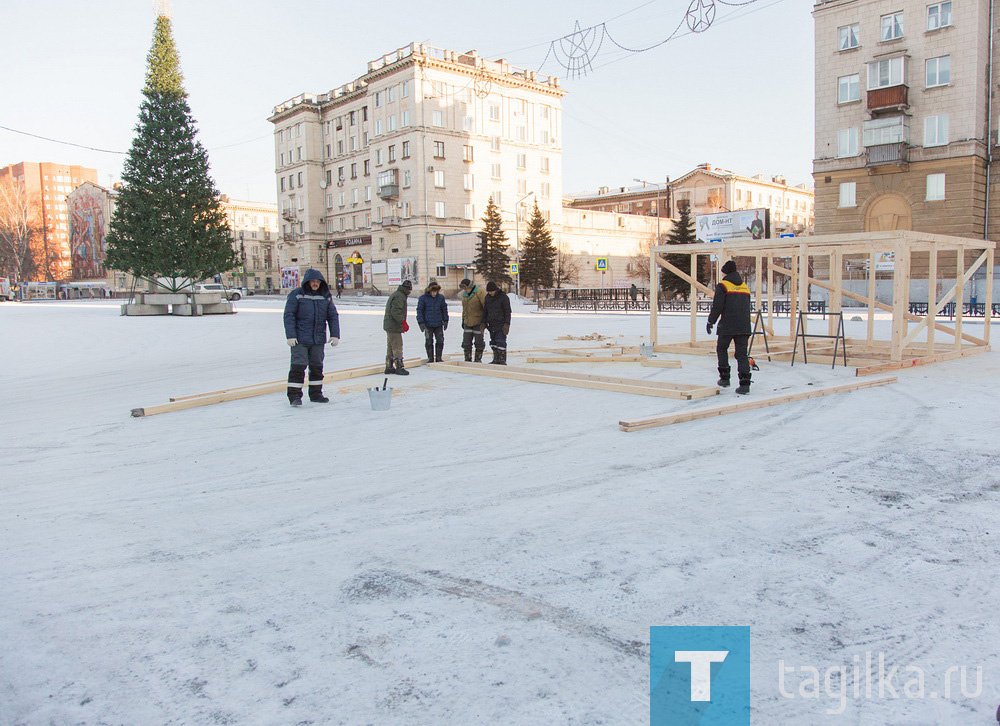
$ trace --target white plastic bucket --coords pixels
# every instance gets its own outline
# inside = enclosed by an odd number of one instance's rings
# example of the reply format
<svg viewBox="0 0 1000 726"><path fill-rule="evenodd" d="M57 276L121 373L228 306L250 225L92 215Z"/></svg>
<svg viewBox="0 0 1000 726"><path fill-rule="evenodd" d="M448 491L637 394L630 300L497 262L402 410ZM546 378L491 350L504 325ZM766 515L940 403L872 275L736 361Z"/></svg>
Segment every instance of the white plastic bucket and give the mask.
<svg viewBox="0 0 1000 726"><path fill-rule="evenodd" d="M653 347L654 348L653 344L640 344L640 355L644 357L651 357L654 353Z"/></svg>
<svg viewBox="0 0 1000 726"><path fill-rule="evenodd" d="M389 388L384 389L380 388L369 388L368 391L371 407L373 411L385 411L390 409L391 397L393 389Z"/></svg>

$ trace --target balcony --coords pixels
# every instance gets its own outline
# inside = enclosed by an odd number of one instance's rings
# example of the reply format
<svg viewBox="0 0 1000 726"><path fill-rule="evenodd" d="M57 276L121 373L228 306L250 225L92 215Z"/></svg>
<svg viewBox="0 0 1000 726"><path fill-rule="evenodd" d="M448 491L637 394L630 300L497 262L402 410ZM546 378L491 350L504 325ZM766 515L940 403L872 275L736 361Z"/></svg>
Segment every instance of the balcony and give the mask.
<svg viewBox="0 0 1000 726"><path fill-rule="evenodd" d="M399 184L386 184L378 186L378 196L382 199L391 199L398 198L399 194Z"/></svg>
<svg viewBox="0 0 1000 726"><path fill-rule="evenodd" d="M384 217L380 223L383 230L388 231L398 230L400 225L400 217L389 216L391 217Z"/></svg>
<svg viewBox="0 0 1000 726"><path fill-rule="evenodd" d="M897 110L908 108L908 86L902 84L867 91L867 109L870 111Z"/></svg>
<svg viewBox="0 0 1000 726"><path fill-rule="evenodd" d="M868 167L893 165L900 166L907 164L909 160L908 155L909 145L903 141L897 143L893 143L870 146L866 148L866 164Z"/></svg>

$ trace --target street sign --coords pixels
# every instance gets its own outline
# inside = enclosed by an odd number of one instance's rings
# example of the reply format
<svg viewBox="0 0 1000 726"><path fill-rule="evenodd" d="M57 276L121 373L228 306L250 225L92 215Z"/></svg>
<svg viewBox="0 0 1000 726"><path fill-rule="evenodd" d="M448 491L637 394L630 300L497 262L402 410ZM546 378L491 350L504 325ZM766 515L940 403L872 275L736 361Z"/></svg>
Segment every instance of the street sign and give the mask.
<svg viewBox="0 0 1000 726"><path fill-rule="evenodd" d="M780 238L793 238L796 236L792 233L784 233L779 235Z"/></svg>
<svg viewBox="0 0 1000 726"><path fill-rule="evenodd" d="M597 257L596 260L596 270L606 271L608 268L608 257Z"/></svg>
<svg viewBox="0 0 1000 726"><path fill-rule="evenodd" d="M510 263L510 274L515 275L519 274L519 264L517 263Z"/></svg>
<svg viewBox="0 0 1000 726"><path fill-rule="evenodd" d="M245 273L244 272L244 267L242 266L241 265L238 269L238 273L241 274Z"/></svg>

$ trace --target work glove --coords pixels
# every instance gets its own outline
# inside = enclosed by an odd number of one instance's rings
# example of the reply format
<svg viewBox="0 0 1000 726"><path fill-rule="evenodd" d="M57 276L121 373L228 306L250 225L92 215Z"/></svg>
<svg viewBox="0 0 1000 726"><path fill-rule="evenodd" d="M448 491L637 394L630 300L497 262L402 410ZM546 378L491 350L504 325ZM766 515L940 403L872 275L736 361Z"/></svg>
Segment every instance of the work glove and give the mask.
<svg viewBox="0 0 1000 726"><path fill-rule="evenodd" d="M706 329L708 334L712 334L714 325L714 324L710 322L706 324Z"/></svg>
<svg viewBox="0 0 1000 726"><path fill-rule="evenodd" d="M331 337L329 343L331 347L336 347L339 343L339 338L337 337Z"/></svg>
<svg viewBox="0 0 1000 726"><path fill-rule="evenodd" d="M445 320L443 323L443 330L447 330L448 324L448 320Z"/></svg>
<svg viewBox="0 0 1000 726"><path fill-rule="evenodd" d="M404 333L408 332L409 328L409 327L408 323L404 320L402 323L402 332Z"/></svg>
<svg viewBox="0 0 1000 726"><path fill-rule="evenodd" d="M426 332L426 328L425 324L421 323L419 323L418 326L421 332Z"/></svg>
<svg viewBox="0 0 1000 726"><path fill-rule="evenodd" d="M510 326L509 324L504 324L502 327L502 331L505 336L509 334Z"/></svg>
<svg viewBox="0 0 1000 726"><path fill-rule="evenodd" d="M481 333L485 331L486 326L485 322L480 324L480 325L476 327L476 330Z"/></svg>
<svg viewBox="0 0 1000 726"><path fill-rule="evenodd" d="M293 347L298 344L297 338L287 338L286 341L289 347Z"/></svg>

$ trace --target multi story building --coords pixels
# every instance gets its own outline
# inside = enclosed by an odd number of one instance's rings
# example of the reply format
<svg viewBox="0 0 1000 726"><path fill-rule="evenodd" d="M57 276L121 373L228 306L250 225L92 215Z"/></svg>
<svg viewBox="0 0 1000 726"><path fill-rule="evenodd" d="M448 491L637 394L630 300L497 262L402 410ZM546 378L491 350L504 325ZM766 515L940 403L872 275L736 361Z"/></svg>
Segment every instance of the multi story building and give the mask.
<svg viewBox="0 0 1000 726"><path fill-rule="evenodd" d="M280 288L277 249L279 231L277 206L273 204L248 201L232 200L226 195L221 195L220 203L228 218L233 240L233 247L241 262L240 266L221 275L222 282L233 287L245 287L253 291L271 291Z"/></svg>
<svg viewBox="0 0 1000 726"><path fill-rule="evenodd" d="M69 280L73 274L73 265L70 238L70 219L67 198L71 192L85 182L97 182L97 170L79 166L47 162L21 162L0 168L0 184L8 177L15 183L23 185L30 204L37 208L38 221L43 233L37 244L35 255L38 265L36 280Z"/></svg>
<svg viewBox="0 0 1000 726"><path fill-rule="evenodd" d="M661 184L645 182L638 186L612 188L607 186L600 187L596 194L590 193L568 195L565 206L577 209L586 209L603 212L669 218L671 188L668 180Z"/></svg>
<svg viewBox="0 0 1000 726"><path fill-rule="evenodd" d="M993 66L993 0L891 0L815 0L816 103L814 175L818 234L904 229L954 235L997 239L996 190L990 180L996 129Z"/></svg>
<svg viewBox="0 0 1000 726"><path fill-rule="evenodd" d="M367 73L323 95L303 94L275 107L269 119L275 127L275 163L280 214L279 260L286 281L312 265L346 281L349 288L374 285L386 291L397 270L406 269L418 287L434 276L447 288L455 289L462 273L443 266L444 235L478 230L490 196L500 208L512 240L535 200L555 229L561 216L561 98L565 94L556 78L512 67L505 58L490 62L472 50L464 54L415 43L368 63Z"/></svg>

